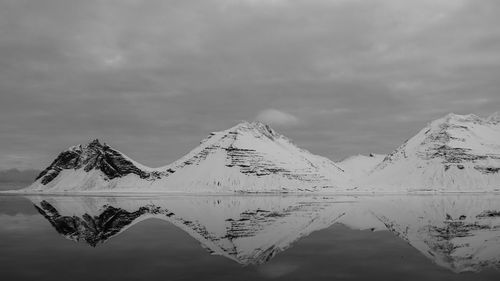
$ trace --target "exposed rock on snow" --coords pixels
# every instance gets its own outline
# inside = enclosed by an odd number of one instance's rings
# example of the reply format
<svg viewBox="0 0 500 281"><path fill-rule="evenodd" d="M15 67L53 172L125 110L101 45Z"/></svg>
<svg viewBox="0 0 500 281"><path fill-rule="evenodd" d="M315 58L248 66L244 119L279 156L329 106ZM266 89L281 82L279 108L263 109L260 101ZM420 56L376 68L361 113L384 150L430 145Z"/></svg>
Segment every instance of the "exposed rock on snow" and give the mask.
<svg viewBox="0 0 500 281"><path fill-rule="evenodd" d="M133 212L128 212L125 210L111 206L103 206L102 212L96 216L92 216L88 214L84 214L80 217L76 216L63 216L47 201L44 200L34 207L44 216L59 233L71 240L78 241L82 240L95 247L99 243L104 241L118 234L132 224L135 220L144 215L155 212L156 210L147 206L144 206Z"/></svg>
<svg viewBox="0 0 500 281"><path fill-rule="evenodd" d="M76 170L83 169L86 173L96 169L103 174L103 178L109 180L125 176L129 174L134 174L143 179L153 179L159 177L159 173L151 172L143 166L138 164L118 151L105 144L102 144L96 139L85 146L80 145L74 146L63 152L54 160L52 164L43 171L40 174L36 179L40 181L44 185L49 183L60 174L62 170Z"/></svg>
<svg viewBox="0 0 500 281"><path fill-rule="evenodd" d="M378 191L396 191L400 192L409 191L493 191L500 190L500 127L497 122L498 115L483 119L474 115L462 115L450 114L445 117L432 122L388 156L370 172L369 176L359 181L358 185L365 190Z"/></svg>

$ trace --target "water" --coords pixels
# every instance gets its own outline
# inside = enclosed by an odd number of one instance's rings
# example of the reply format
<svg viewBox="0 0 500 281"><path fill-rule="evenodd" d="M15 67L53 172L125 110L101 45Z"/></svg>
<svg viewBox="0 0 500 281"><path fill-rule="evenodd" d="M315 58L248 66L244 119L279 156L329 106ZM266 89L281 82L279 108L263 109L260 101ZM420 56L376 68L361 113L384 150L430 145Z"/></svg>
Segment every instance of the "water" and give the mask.
<svg viewBox="0 0 500 281"><path fill-rule="evenodd" d="M140 197L50 196L5 196L0 196L0 280L134 280L142 279L189 280L476 280L500 280L500 195L376 196L144 196Z"/></svg>

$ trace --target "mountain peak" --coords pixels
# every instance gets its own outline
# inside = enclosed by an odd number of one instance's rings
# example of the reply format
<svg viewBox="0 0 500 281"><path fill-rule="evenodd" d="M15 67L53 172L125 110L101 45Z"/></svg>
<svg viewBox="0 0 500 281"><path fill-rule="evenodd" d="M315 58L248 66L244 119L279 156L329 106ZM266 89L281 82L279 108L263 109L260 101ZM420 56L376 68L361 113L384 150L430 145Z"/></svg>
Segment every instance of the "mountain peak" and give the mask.
<svg viewBox="0 0 500 281"><path fill-rule="evenodd" d="M94 139L90 142L88 143L87 147L100 147L104 146L100 143L99 139L95 138L97 139Z"/></svg>
<svg viewBox="0 0 500 281"><path fill-rule="evenodd" d="M94 151L96 150L100 150L107 146L105 143L101 143L97 138L90 141L90 142L85 145L80 144L78 145L72 146L67 149L68 152L80 152L90 150Z"/></svg>
<svg viewBox="0 0 500 281"><path fill-rule="evenodd" d="M466 114L464 115L460 114L450 113L445 116L445 117L438 119L432 123L455 123L460 122L458 123L469 122L480 123L484 122L484 119L483 119L478 116L474 114Z"/></svg>
<svg viewBox="0 0 500 281"><path fill-rule="evenodd" d="M500 130L488 119L482 118L473 114L461 115L451 113L432 122L390 154L373 170L365 182L373 185L376 181L385 187L393 186L398 188L427 189L435 190L436 188L460 190L469 190L473 188L496 188L499 174L500 155L499 150Z"/></svg>
<svg viewBox="0 0 500 281"><path fill-rule="evenodd" d="M60 153L56 159L45 170L41 172L37 178L43 184L47 184L57 177L63 170L75 170L82 169L86 172L97 171L101 172L107 180L131 174L135 174L144 179L156 176L146 170L143 166L132 160L122 153L112 148L106 144L101 144L98 139L94 139L85 146L80 145L74 146Z"/></svg>
<svg viewBox="0 0 500 281"><path fill-rule="evenodd" d="M218 188L250 190L254 192L258 190L266 191L307 189L311 190L326 186L343 186L347 179L343 171L330 160L313 154L296 146L291 140L273 130L270 126L260 122L250 122L244 121L226 130L212 133L196 148L177 161L160 169L169 171L169 181L175 186L187 185L202 188L215 182Z"/></svg>
<svg viewBox="0 0 500 281"><path fill-rule="evenodd" d="M230 132L239 133L252 132L258 134L260 134L266 136L271 139L282 136L278 133L268 125L257 121L250 122L246 121L243 121L241 122L235 126L229 129Z"/></svg>
<svg viewBox="0 0 500 281"><path fill-rule="evenodd" d="M450 113L443 117L431 122L431 125L443 126L441 124L471 123L476 124L485 124L487 123L496 125L500 123L500 112L495 112L488 117L482 118L474 114L468 114L462 115L460 114Z"/></svg>
<svg viewBox="0 0 500 281"><path fill-rule="evenodd" d="M285 137L277 132L268 125L257 121L252 122L246 121L242 121L234 126L228 129L222 131L212 132L204 139L199 143L204 144L210 143L209 140L218 142L229 139L235 140L240 138L244 136L255 138L260 138L264 137L269 139L273 141L280 138L285 139Z"/></svg>

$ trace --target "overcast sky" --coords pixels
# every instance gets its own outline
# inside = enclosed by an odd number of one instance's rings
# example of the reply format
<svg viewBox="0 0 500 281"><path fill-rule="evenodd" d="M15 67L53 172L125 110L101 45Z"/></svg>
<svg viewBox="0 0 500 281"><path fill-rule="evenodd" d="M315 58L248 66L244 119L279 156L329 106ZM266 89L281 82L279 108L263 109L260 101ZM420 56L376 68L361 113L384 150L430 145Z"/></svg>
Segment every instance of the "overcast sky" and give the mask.
<svg viewBox="0 0 500 281"><path fill-rule="evenodd" d="M97 137L146 165L159 166L172 162L196 146L209 132L226 129L243 120L263 120L304 148L335 160L357 153L388 153L432 120L450 112L475 114L486 116L500 109L500 1L496 0L296 0L100 0L71 1L67 0L0 0L0 168L44 168L62 149Z"/></svg>

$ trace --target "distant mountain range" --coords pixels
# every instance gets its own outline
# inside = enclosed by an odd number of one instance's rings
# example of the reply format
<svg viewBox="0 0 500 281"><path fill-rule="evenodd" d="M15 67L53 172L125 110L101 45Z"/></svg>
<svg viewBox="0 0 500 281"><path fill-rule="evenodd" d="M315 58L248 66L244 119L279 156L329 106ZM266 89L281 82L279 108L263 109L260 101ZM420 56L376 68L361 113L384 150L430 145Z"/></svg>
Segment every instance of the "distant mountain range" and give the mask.
<svg viewBox="0 0 500 281"><path fill-rule="evenodd" d="M243 122L225 131L211 133L199 146L180 159L164 167L152 168L141 165L107 144L95 140L86 145L74 146L63 152L38 176L35 182L24 192L231 192L395 192L447 192L500 191L500 114L496 114L484 119L474 115L462 115L450 114L431 123L389 155L354 156L337 163L299 148L288 139L268 126L258 122Z"/></svg>

